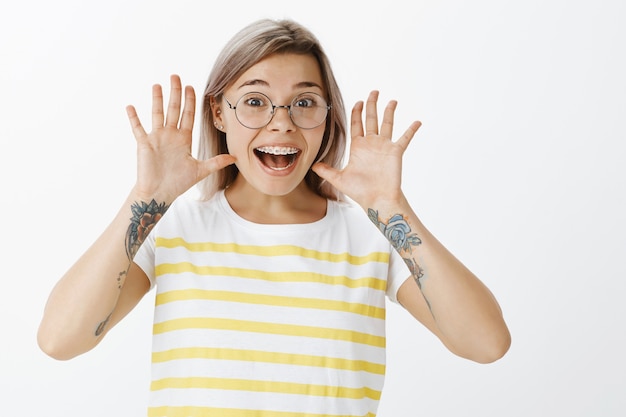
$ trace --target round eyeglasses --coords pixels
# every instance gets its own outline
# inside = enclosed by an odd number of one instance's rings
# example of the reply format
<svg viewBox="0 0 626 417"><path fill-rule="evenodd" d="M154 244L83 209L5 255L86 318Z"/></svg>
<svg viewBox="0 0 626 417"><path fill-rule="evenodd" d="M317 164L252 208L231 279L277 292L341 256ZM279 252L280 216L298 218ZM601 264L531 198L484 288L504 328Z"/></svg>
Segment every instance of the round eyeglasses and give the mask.
<svg viewBox="0 0 626 417"><path fill-rule="evenodd" d="M225 97L225 100L230 109L234 110L237 120L245 127L252 129L258 129L264 127L269 124L278 108L285 108L294 124L302 129L312 129L321 125L325 120L331 105L327 103L325 99L316 93L304 93L299 95L293 99L290 105L273 105L269 97L262 93L256 92L245 93L238 101L234 107Z"/></svg>

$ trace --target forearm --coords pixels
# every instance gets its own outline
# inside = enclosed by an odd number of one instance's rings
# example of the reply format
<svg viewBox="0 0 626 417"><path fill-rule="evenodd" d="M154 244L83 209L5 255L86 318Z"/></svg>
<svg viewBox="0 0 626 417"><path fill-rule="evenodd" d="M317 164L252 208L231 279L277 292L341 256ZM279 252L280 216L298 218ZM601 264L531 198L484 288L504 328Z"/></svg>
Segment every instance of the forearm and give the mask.
<svg viewBox="0 0 626 417"><path fill-rule="evenodd" d="M510 342L510 336L499 306L492 294L485 285L435 238L421 222L403 196L395 202L375 202L368 209L369 217L390 241L405 261L418 288L410 287L416 291L421 291L439 331L439 335L447 346L458 355L482 362L494 360L506 352Z"/></svg>
<svg viewBox="0 0 626 417"><path fill-rule="evenodd" d="M96 345L112 324L111 320L122 291L134 256L150 229L156 222L160 216L143 216L150 204L133 192L128 197L111 223L100 236L65 274L53 289L46 305L38 334L39 343L44 351L55 358L67 359L88 351ZM152 209L159 209L163 213L168 205L152 205Z"/></svg>

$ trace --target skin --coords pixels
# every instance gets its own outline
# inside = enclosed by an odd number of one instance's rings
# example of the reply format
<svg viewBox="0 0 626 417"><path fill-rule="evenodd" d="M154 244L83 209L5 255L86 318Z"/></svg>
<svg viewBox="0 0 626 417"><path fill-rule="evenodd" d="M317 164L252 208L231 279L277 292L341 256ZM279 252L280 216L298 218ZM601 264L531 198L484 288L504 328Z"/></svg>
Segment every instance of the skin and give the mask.
<svg viewBox="0 0 626 417"><path fill-rule="evenodd" d="M309 223L325 216L326 201L307 187L303 180L311 166L320 148L324 132L324 124L312 129L300 129L292 121L286 109L277 109L269 125L259 129L250 129L240 124L235 115L223 99L219 102L212 101L214 119L226 134L229 153L235 157L240 174L225 193L229 203L240 216L257 223ZM280 55L271 56L261 61L242 74L224 93L224 97L234 104L244 93L255 92L265 93L276 105L290 104L294 97L305 92L313 92L323 96L324 92L321 74L315 58L309 55ZM273 171L264 166L254 154L254 149L261 146L277 146L294 147L300 150L297 160L288 171Z"/></svg>
<svg viewBox="0 0 626 417"><path fill-rule="evenodd" d="M379 127L377 106L378 92L373 90L365 103L357 102L351 113L351 145L349 163L343 170L337 170L320 163L313 166L315 172L354 200L368 213L376 212L375 225L386 224L395 216L400 216L409 229L407 234L415 238L414 242L398 251L405 261L415 266L412 276L400 288L397 295L399 302L417 319L429 329L456 355L481 363L489 363L501 358L510 347L510 335L498 303L484 284L440 243L421 222L402 192L401 183L402 156L422 123L415 121L396 141L392 141L395 110L398 102L392 101L385 107L382 120Z"/></svg>
<svg viewBox="0 0 626 417"><path fill-rule="evenodd" d="M183 90L178 76L172 76L170 100L165 112L160 85L153 86L152 131L146 134L133 106L128 106L127 111L137 145L138 173L136 183L115 219L97 240L61 279L51 293L38 334L39 343L44 352L57 359L69 359L94 347L114 325L132 309L149 289L148 277L131 261L136 249L128 251L125 244L129 239L141 244L140 234L129 227L128 219L136 216L137 207L150 207L150 201L164 209L177 197L203 178L234 162L241 172L226 193L229 203L240 216L257 223L305 223L320 219L325 213L326 201L308 189L303 180L309 167L360 205L375 227L386 233L400 225L406 239L401 241L391 240L413 273L400 288L397 299L412 315L429 329L455 354L483 364L503 357L510 344L510 335L495 298L479 279L451 254L423 225L406 199L401 187L402 156L420 126L420 122L413 122L397 140L392 140L396 102L392 101L385 107L380 125L378 119L378 91L373 91L365 102L357 102L351 113L351 141L349 161L344 169L338 170L314 161L322 139L323 127L307 130L300 129L292 123L285 109L277 109L272 121L264 128L250 129L241 126L223 100L211 102L215 120L227 134L230 155L221 155L206 161L198 161L191 154L191 134L194 120L195 96L191 86L184 89L184 107L182 103ZM268 95L276 105L288 104L301 91L322 92L320 72L312 57L297 55L276 55L259 62L232 84L224 94L232 104L245 92L259 91ZM296 147L301 151L295 166L285 172L273 172L260 164L254 153L254 148L264 145ZM142 227L150 229L160 216L138 214L144 219Z"/></svg>

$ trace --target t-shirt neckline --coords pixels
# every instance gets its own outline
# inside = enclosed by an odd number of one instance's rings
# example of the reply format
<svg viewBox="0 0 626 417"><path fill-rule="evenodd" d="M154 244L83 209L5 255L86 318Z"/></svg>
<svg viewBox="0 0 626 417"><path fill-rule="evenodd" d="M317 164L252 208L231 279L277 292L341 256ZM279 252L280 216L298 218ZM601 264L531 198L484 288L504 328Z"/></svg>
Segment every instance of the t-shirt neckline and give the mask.
<svg viewBox="0 0 626 417"><path fill-rule="evenodd" d="M333 217L335 206L332 200L327 199L327 205L326 214L320 219L316 221L308 223L284 224L263 224L250 221L238 215L230 205L225 195L224 190L220 190L215 196L220 207L223 212L229 219L243 227L259 231L284 232L320 230L328 225Z"/></svg>

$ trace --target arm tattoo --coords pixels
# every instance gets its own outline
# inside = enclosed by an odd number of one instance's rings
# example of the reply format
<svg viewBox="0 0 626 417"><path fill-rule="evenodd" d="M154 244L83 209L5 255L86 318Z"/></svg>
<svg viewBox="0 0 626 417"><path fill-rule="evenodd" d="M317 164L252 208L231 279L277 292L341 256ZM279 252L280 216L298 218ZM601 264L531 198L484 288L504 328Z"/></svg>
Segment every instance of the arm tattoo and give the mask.
<svg viewBox="0 0 626 417"><path fill-rule="evenodd" d="M142 202L140 203L135 202L131 206L131 210L133 215L127 233L125 245L128 258L131 262L139 248L155 225L165 213L170 206L165 203L157 203L154 199L149 203Z"/></svg>
<svg viewBox="0 0 626 417"><path fill-rule="evenodd" d="M421 290L422 282L424 278L424 271L415 260L411 252L414 247L419 246L422 242L415 232L412 232L406 220L401 214L397 214L391 217L387 223L381 221L376 210L370 208L368 211L368 217L383 234L402 257L409 269L413 277Z"/></svg>
<svg viewBox="0 0 626 417"><path fill-rule="evenodd" d="M140 203L135 202L131 206L132 216L130 220L130 224L127 230L125 245L126 252L129 262L127 269L120 272L117 279L118 283L118 288L121 288L131 265L132 260L152 229L165 213L170 206L163 202L159 204L154 199L149 203L142 202Z"/></svg>
<svg viewBox="0 0 626 417"><path fill-rule="evenodd" d="M95 336L97 337L101 335L104 331L112 315L112 313L110 313L105 320L100 323L97 327L95 332Z"/></svg>
<svg viewBox="0 0 626 417"><path fill-rule="evenodd" d="M118 273L117 280L118 289L121 289L130 268L132 261L138 250L145 240L152 229L165 213L170 206L164 202L159 204L153 199L150 203L140 202L136 202L131 205L132 216L130 220L130 224L127 230L125 241L125 248L129 263L126 269ZM96 327L95 336L100 336L104 331L111 317L112 313Z"/></svg>

